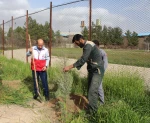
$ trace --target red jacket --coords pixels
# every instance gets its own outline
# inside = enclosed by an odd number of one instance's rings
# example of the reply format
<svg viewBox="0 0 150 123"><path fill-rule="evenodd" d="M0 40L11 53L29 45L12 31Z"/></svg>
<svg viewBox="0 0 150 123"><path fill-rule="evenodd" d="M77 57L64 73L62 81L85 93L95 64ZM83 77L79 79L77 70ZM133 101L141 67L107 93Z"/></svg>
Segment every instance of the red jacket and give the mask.
<svg viewBox="0 0 150 123"><path fill-rule="evenodd" d="M50 60L49 55L48 49L44 47L40 50L36 47L38 46L34 46L31 48L33 48L34 62L32 57L31 59L31 70L34 70L34 65L35 63L35 67L36 71L43 71L43 67L48 66L49 60ZM32 55L28 52L27 55L28 56Z"/></svg>

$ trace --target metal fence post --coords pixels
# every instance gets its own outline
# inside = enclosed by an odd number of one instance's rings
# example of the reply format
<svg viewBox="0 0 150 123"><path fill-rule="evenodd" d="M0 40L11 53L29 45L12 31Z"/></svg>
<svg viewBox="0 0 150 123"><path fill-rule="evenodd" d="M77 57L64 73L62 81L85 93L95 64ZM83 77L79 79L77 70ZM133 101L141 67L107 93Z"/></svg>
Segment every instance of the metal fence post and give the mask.
<svg viewBox="0 0 150 123"><path fill-rule="evenodd" d="M12 29L11 36L12 48L12 60L13 58L13 39L14 41L13 36L13 15L12 17Z"/></svg>
<svg viewBox="0 0 150 123"><path fill-rule="evenodd" d="M92 15L92 0L89 0L89 35L88 40L91 41L91 27Z"/></svg>
<svg viewBox="0 0 150 123"><path fill-rule="evenodd" d="M26 12L26 53L28 50L28 9ZM26 61L28 64L28 57L26 57Z"/></svg>
<svg viewBox="0 0 150 123"><path fill-rule="evenodd" d="M52 2L50 2L50 35L49 46L49 50L50 60L49 65L51 68L51 53L52 49L51 51L52 45Z"/></svg>

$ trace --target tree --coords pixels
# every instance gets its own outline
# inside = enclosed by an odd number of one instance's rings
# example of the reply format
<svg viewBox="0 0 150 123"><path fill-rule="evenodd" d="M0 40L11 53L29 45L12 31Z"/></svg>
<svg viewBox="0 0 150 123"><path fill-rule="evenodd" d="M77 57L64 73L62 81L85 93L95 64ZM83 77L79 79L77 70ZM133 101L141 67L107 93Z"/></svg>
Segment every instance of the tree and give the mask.
<svg viewBox="0 0 150 123"><path fill-rule="evenodd" d="M107 44L113 44L114 40L113 42L114 38L114 31L112 27L108 27L107 31L108 33L108 37Z"/></svg>
<svg viewBox="0 0 150 123"><path fill-rule="evenodd" d="M39 36L39 33L41 29L39 27L38 23L36 21L35 19L33 19L29 16L29 18L28 18L28 32L30 34L31 39L36 40L38 39ZM40 30L39 30L40 29Z"/></svg>
<svg viewBox="0 0 150 123"><path fill-rule="evenodd" d="M104 45L107 45L108 43L108 30L107 26L104 25L102 32L102 36L101 40Z"/></svg>
<svg viewBox="0 0 150 123"><path fill-rule="evenodd" d="M128 30L127 31L125 34L127 38L128 42L128 45L132 47L135 46L139 45L138 44L138 34L135 32L133 32L133 33Z"/></svg>
<svg viewBox="0 0 150 123"><path fill-rule="evenodd" d="M125 34L128 41L128 45L131 46L132 45L131 40L132 34L129 29L128 31L127 29L127 32Z"/></svg>
<svg viewBox="0 0 150 123"><path fill-rule="evenodd" d="M100 42L101 41L102 31L102 27L99 25L95 27L96 36L96 40L97 38Z"/></svg>
<svg viewBox="0 0 150 123"><path fill-rule="evenodd" d="M114 39L114 44L119 45L121 45L123 42L122 29L118 27L115 27L113 30L113 34L114 32L113 36L114 34L113 39L114 37L113 41Z"/></svg>
<svg viewBox="0 0 150 123"><path fill-rule="evenodd" d="M42 24L37 23L37 21L36 20L31 18L30 16L28 19L28 31L29 29L28 33L30 34L32 40L36 40L40 38L42 38L47 44L49 42L50 38L50 26L48 22L46 21L44 25ZM52 42L54 43L56 39L55 38L55 34L53 30L52 31Z"/></svg>
<svg viewBox="0 0 150 123"><path fill-rule="evenodd" d="M22 47L23 46L25 46L26 39L26 35L25 28L23 28L19 26L14 30L14 34L13 32L14 36L13 35L14 39L14 45L21 47L20 46Z"/></svg>
<svg viewBox="0 0 150 123"><path fill-rule="evenodd" d="M133 46L137 46L138 44L138 34L137 33L133 31L132 36L132 44Z"/></svg>
<svg viewBox="0 0 150 123"><path fill-rule="evenodd" d="M0 42L2 42L1 39L2 41L3 30L0 26Z"/></svg>
<svg viewBox="0 0 150 123"><path fill-rule="evenodd" d="M14 30L14 33L15 37L20 39L21 40L25 40L26 38L25 37L26 33L25 29L19 26Z"/></svg>
<svg viewBox="0 0 150 123"><path fill-rule="evenodd" d="M0 26L0 33L2 36L3 30Z"/></svg>
<svg viewBox="0 0 150 123"><path fill-rule="evenodd" d="M96 31L95 26L96 26L94 22L92 22L91 32L91 36L92 40L95 40L96 38Z"/></svg>
<svg viewBox="0 0 150 123"><path fill-rule="evenodd" d="M56 39L56 41L59 45L61 42L61 37L60 30L57 30L55 33Z"/></svg>
<svg viewBox="0 0 150 123"><path fill-rule="evenodd" d="M150 35L148 35L148 37L143 41L147 44L148 48L148 52L149 52L150 46Z"/></svg>
<svg viewBox="0 0 150 123"><path fill-rule="evenodd" d="M85 39L86 40L88 40L88 28L85 26L81 33Z"/></svg>
<svg viewBox="0 0 150 123"><path fill-rule="evenodd" d="M12 27L10 27L7 34L7 37L11 37L12 32L12 30L13 32Z"/></svg>
<svg viewBox="0 0 150 123"><path fill-rule="evenodd" d="M92 40L98 39L97 40L101 41L102 31L102 27L100 25L96 25L93 21L92 24Z"/></svg>
<svg viewBox="0 0 150 123"><path fill-rule="evenodd" d="M46 43L49 41L50 37L50 31L49 33L50 28L49 23L46 21L44 25L44 30L43 28L44 35L44 39Z"/></svg>

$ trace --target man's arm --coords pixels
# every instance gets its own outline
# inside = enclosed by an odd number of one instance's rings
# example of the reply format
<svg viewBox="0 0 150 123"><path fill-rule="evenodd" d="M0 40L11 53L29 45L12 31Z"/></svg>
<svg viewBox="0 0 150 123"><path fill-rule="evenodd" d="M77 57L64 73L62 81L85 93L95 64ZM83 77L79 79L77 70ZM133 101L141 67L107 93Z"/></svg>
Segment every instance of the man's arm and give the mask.
<svg viewBox="0 0 150 123"><path fill-rule="evenodd" d="M93 47L89 44L87 44L83 49L83 54L80 59L76 60L78 61L73 64L63 68L63 71L66 72L72 69L72 68L76 68L75 67L79 70L85 63L85 61L86 63L90 55L92 48Z"/></svg>
<svg viewBox="0 0 150 123"><path fill-rule="evenodd" d="M89 44L87 44L83 49L83 54L80 59L76 60L78 61L72 65L75 67L79 70L85 63L86 62L87 62L89 57L92 50L92 46Z"/></svg>
<svg viewBox="0 0 150 123"><path fill-rule="evenodd" d="M45 71L46 71L47 68L49 64L50 59L49 54L48 48L45 54L46 65L44 66L42 70Z"/></svg>
<svg viewBox="0 0 150 123"><path fill-rule="evenodd" d="M28 57L32 55L32 48L30 48L28 52L26 54L27 58Z"/></svg>
<svg viewBox="0 0 150 123"><path fill-rule="evenodd" d="M108 66L108 61L107 54L103 49L102 53L103 51L103 57L104 65L104 69L105 71Z"/></svg>
<svg viewBox="0 0 150 123"><path fill-rule="evenodd" d="M46 62L46 68L49 64L50 58L48 49L45 56Z"/></svg>

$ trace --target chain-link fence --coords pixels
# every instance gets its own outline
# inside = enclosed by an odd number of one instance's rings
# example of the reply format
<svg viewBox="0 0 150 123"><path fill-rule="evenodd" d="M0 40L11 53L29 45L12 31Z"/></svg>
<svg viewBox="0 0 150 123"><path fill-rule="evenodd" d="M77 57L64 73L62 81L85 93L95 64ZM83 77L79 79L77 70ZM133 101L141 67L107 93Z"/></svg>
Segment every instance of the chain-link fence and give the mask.
<svg viewBox="0 0 150 123"><path fill-rule="evenodd" d="M145 49L145 39L150 33L149 27L150 25L150 18L149 14L150 8L150 1L146 0L142 1L140 0L128 1L118 1L112 0L110 1L106 0L105 2L100 0L93 0L92 7L92 22L93 20L92 26L93 30L92 37L93 40L95 38L100 40L101 44L105 45L109 48L117 46L115 45L125 48L134 48Z"/></svg>
<svg viewBox="0 0 150 123"><path fill-rule="evenodd" d="M53 24L53 30L55 34L55 36L53 36L53 46L58 47L73 47L72 40L73 35L77 33L81 33L85 25L88 26L88 18L89 14L88 1L77 1L75 2L66 4L58 6L53 6L53 16L52 20ZM81 26L81 21L83 22Z"/></svg>
<svg viewBox="0 0 150 123"><path fill-rule="evenodd" d="M0 51L2 52L3 47L2 49L3 43L2 45L3 39L3 25L0 25L0 48L1 50Z"/></svg>
<svg viewBox="0 0 150 123"><path fill-rule="evenodd" d="M27 15L23 15L17 18L11 19L11 16L9 21L5 21L5 23L0 25L0 47L3 52L3 46L5 50L17 48L26 48L30 47L29 45L28 34L30 34L33 44L34 45L37 39L40 38L44 39L46 47L50 48L52 42L52 47L68 47L70 48L75 46L71 42L73 35L77 33L81 33L87 41L89 39L93 40L97 38L100 42L100 44L106 48L131 48L146 49L149 43L145 41L149 34L150 19L149 12L150 8L149 6L150 2L148 0L142 1L134 0L136 1L120 1L116 2L115 0L109 1L91 0L78 0L58 5L52 6L52 16L50 17L50 11L50 7L41 9L42 10L34 12L30 11ZM90 20L90 1L92 2L92 17L91 15L92 20ZM50 34L51 28L52 26L52 33ZM3 25L4 26L4 35L3 33ZM50 22L50 18L52 19L52 22ZM5 36L3 40L3 35Z"/></svg>
<svg viewBox="0 0 150 123"><path fill-rule="evenodd" d="M26 15L23 15L19 17L13 18L13 17L8 21L3 24L1 24L1 35L0 33L1 39L0 38L1 44L1 48L3 52L3 48L6 50L12 50L12 54L10 51L9 54L13 56L13 49L19 49L26 48L26 50L30 47L29 44L28 35L29 33L31 38L33 46L35 44L37 39L42 38L45 42L45 46L50 48L51 50L51 43L53 47L73 47L71 40L74 34L77 33L83 33L83 28L86 26L84 25L88 26L89 7L88 2L87 0L78 0L72 2L54 6L52 6L52 14L51 18L52 22L50 24L50 7L42 9L39 11L26 13ZM52 27L52 33L50 34L51 29L49 28ZM4 27L4 35L3 33L3 26Z"/></svg>
<svg viewBox="0 0 150 123"><path fill-rule="evenodd" d="M16 49L22 49L26 47L26 24L25 26L26 22L26 16L25 15L19 18L15 18L12 23L13 23L13 32L12 36L13 42L13 47Z"/></svg>
<svg viewBox="0 0 150 123"><path fill-rule="evenodd" d="M30 15L29 13L28 24L28 34L30 34L33 45L35 44L37 39L42 38L45 42L46 47L48 47L49 37L50 39L49 32L49 27L50 27L49 23L50 17L50 13L49 15L50 11L48 7L47 9L44 9L40 11L31 13Z"/></svg>

